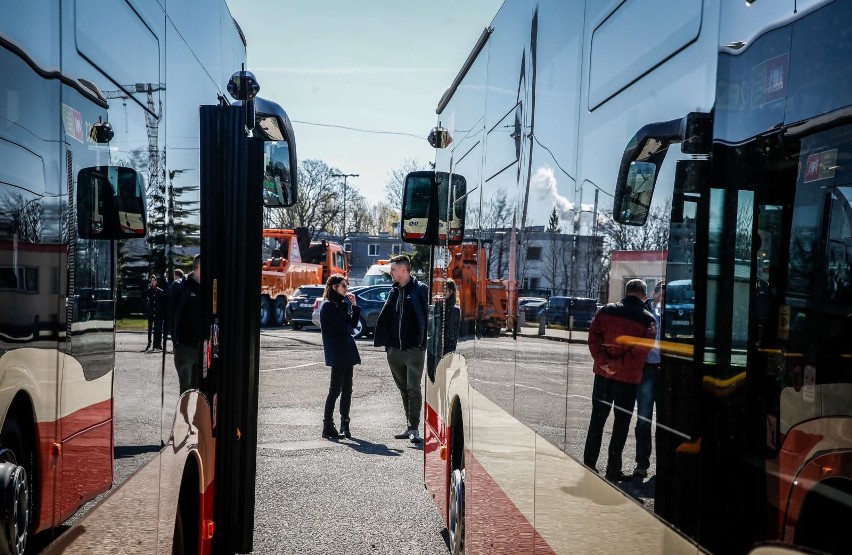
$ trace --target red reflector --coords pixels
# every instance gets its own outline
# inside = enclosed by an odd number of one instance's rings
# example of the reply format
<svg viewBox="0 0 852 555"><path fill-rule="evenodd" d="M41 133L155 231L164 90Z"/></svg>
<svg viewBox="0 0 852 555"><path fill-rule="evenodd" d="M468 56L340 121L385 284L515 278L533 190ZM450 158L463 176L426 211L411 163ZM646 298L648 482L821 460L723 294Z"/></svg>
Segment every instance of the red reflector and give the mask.
<svg viewBox="0 0 852 555"><path fill-rule="evenodd" d="M214 532L214 523L212 519L205 519L202 532L207 540L212 539Z"/></svg>

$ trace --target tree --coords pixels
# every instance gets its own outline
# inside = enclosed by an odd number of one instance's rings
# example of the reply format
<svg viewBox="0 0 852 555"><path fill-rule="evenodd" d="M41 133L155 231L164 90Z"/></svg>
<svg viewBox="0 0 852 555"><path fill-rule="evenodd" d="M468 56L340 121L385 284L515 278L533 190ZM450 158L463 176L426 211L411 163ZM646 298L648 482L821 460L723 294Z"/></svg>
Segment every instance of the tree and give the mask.
<svg viewBox="0 0 852 555"><path fill-rule="evenodd" d="M550 216L546 230L547 232L556 233L560 233L561 231L559 215L556 207L554 206Z"/></svg>
<svg viewBox="0 0 852 555"><path fill-rule="evenodd" d="M402 196L404 185L406 175L411 172L428 169L428 165L416 159L406 159L399 167L388 172L388 180L385 186L385 191L387 194L389 204L399 212L402 204Z"/></svg>
<svg viewBox="0 0 852 555"><path fill-rule="evenodd" d="M300 162L298 167L299 181L299 189L297 202L293 207L266 209L264 226L276 228L287 228L304 227L308 229L312 240L318 231L328 232L331 225L342 211L341 195L342 191L342 183L332 175L341 171L331 167L323 161L310 159Z"/></svg>

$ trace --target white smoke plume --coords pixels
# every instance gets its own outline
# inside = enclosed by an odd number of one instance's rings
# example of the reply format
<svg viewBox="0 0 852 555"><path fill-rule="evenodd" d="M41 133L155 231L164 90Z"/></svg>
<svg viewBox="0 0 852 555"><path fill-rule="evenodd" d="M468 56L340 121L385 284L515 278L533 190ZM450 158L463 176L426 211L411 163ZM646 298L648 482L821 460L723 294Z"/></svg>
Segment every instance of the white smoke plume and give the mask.
<svg viewBox="0 0 852 555"><path fill-rule="evenodd" d="M574 218L574 204L558 192L557 181L553 168L544 166L537 169L531 180L531 190L535 193L539 200L545 200L549 197L551 197L559 215L561 220L573 222Z"/></svg>

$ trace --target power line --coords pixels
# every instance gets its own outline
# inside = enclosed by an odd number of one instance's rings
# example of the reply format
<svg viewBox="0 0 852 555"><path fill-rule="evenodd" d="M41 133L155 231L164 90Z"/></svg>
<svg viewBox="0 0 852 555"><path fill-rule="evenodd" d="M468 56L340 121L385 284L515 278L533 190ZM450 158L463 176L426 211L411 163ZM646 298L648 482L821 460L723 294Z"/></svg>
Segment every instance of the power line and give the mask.
<svg viewBox="0 0 852 555"><path fill-rule="evenodd" d="M421 140L425 140L425 137L424 137L410 133L389 131L364 129L340 125L311 122L296 120L291 120L295 123L324 127L336 128L365 133L377 134L398 135L416 138Z"/></svg>

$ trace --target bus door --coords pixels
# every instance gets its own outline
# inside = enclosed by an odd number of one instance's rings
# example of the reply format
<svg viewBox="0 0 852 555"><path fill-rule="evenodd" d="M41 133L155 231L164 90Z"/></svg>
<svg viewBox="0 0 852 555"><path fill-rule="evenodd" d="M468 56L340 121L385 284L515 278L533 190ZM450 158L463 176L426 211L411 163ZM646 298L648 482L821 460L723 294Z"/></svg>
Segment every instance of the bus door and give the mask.
<svg viewBox="0 0 852 555"><path fill-rule="evenodd" d="M752 407L762 413L754 415L754 444L749 453L765 455L765 503L769 537L834 552L844 551L852 540L842 520L852 511L852 399L852 203L852 174L842 164L852 153L852 126L846 125L808 134L808 123L788 129L783 138L784 150L776 149L767 158L766 170L755 177L755 230L751 260L752 280L750 367L754 392Z"/></svg>

